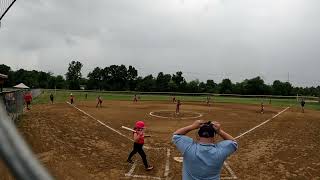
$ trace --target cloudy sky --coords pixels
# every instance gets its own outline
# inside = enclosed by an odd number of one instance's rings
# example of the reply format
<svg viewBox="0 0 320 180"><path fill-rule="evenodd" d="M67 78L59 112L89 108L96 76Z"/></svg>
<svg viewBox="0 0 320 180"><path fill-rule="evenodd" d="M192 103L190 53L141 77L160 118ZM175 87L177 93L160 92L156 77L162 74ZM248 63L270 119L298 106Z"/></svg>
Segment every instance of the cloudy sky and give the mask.
<svg viewBox="0 0 320 180"><path fill-rule="evenodd" d="M316 86L320 85L320 15L320 0L314 0L18 0L2 21L2 26L0 30L0 64L4 63L10 66L15 70L21 68L48 71L58 74L65 74L70 60L80 60L84 65L83 72L84 76L96 66L104 67L113 64L133 65L139 70L139 74L143 76L151 73L155 75L160 71L167 73L173 73L179 70L183 71L187 80L199 79L201 80L212 79L219 83L222 78L229 78L235 82L260 75L268 84L276 79L287 81L289 73L289 82L299 86Z"/></svg>

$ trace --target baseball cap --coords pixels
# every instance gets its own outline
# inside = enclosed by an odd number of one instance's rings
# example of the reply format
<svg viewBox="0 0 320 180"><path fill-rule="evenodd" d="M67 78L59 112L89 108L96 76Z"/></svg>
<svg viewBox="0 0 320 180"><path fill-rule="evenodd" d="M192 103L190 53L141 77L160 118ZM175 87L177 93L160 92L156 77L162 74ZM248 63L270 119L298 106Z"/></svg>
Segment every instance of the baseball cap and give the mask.
<svg viewBox="0 0 320 180"><path fill-rule="evenodd" d="M198 132L198 134L200 137L211 138L209 137L214 137L216 133L215 128L214 130L213 126L210 121L207 123L206 123L202 126L200 128Z"/></svg>
<svg viewBox="0 0 320 180"><path fill-rule="evenodd" d="M137 121L135 125L136 128L144 128L145 127L145 123L142 121Z"/></svg>

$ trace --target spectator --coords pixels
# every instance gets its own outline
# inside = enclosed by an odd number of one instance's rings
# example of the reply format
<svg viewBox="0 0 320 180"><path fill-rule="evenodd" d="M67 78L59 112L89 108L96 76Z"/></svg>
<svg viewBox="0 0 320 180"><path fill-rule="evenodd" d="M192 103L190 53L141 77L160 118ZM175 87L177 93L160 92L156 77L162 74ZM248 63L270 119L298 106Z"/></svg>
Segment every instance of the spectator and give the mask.
<svg viewBox="0 0 320 180"><path fill-rule="evenodd" d="M237 150L237 143L233 137L227 133L222 130L220 123L216 122L206 122L198 120L192 124L188 126L178 129L174 134L172 140L176 146L178 150L182 153L184 161L183 162L182 179L185 180L220 180L220 174L223 164L227 157L233 153ZM186 136L185 135L189 132L198 129L199 141L197 142L191 138ZM217 143L215 140L215 135L218 135L224 140Z"/></svg>
<svg viewBox="0 0 320 180"><path fill-rule="evenodd" d="M24 96L24 98L27 108L27 110L30 110L31 100L32 102L32 96L30 92L26 92Z"/></svg>

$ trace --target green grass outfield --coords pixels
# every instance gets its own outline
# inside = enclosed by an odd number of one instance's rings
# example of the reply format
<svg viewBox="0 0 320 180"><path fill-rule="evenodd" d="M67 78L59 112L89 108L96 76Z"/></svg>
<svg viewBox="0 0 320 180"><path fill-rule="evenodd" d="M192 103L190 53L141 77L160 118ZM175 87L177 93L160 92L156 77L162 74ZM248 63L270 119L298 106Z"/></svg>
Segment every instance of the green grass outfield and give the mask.
<svg viewBox="0 0 320 180"><path fill-rule="evenodd" d="M89 101L95 101L99 95L105 100L114 100L133 101L133 93L102 92L94 91L86 92L76 91L72 91L72 93L75 97L75 102L88 100ZM264 99L256 97L233 97L216 96L212 97L213 102L224 103L250 104L255 104L259 105L263 99L265 105L269 105L269 99ZM71 91L65 90L56 90L58 91L50 90L44 90L41 95L34 99L33 103L38 104L42 104L49 103L49 97L51 93L54 93L54 102L63 102L68 101ZM167 101L171 100L171 94L143 94L139 95L142 101ZM277 99L273 98L271 101L271 105L276 107L299 106L296 99L283 99L285 98ZM181 100L185 102L201 102L205 103L206 99L206 95L202 95L200 96L195 94L193 95L176 95L176 98ZM320 110L320 103L316 102L306 102L306 109ZM87 99L85 99L85 94L88 94Z"/></svg>

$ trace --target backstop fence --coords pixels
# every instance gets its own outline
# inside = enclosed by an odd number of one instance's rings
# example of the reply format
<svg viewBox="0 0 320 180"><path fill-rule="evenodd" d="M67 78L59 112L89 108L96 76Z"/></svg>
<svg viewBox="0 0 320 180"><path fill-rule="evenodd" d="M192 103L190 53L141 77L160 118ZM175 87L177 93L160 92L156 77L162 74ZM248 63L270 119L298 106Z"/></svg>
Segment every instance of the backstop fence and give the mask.
<svg viewBox="0 0 320 180"><path fill-rule="evenodd" d="M40 90L42 89L33 89L31 90L10 90L2 92L0 92L0 97L3 101L3 105L5 106L6 111L9 116L13 121L17 121L19 117L23 112L25 104L24 101L24 94L27 92L31 92L33 98L34 98L40 95L42 91Z"/></svg>
<svg viewBox="0 0 320 180"><path fill-rule="evenodd" d="M39 162L36 157L32 152L24 141L20 134L17 130L12 120L12 113L16 119L23 111L23 93L26 91L19 91L1 92L0 95L0 143L0 158L5 164L15 178L15 179L34 180L51 180L53 179ZM34 91L36 96L39 91ZM7 116L11 114L11 117Z"/></svg>

